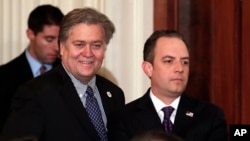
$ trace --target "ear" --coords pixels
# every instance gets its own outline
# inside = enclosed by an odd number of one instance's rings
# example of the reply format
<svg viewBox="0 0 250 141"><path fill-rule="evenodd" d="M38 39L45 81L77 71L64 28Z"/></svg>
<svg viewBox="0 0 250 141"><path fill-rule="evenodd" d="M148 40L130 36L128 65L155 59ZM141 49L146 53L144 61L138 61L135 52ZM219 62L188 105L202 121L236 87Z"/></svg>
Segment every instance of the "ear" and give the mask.
<svg viewBox="0 0 250 141"><path fill-rule="evenodd" d="M142 68L145 74L150 78L152 76L152 72L153 68L152 64L146 61L143 61L142 66Z"/></svg>
<svg viewBox="0 0 250 141"><path fill-rule="evenodd" d="M29 40L33 40L35 37L35 35L33 31L34 30L28 29L26 30L26 34Z"/></svg>

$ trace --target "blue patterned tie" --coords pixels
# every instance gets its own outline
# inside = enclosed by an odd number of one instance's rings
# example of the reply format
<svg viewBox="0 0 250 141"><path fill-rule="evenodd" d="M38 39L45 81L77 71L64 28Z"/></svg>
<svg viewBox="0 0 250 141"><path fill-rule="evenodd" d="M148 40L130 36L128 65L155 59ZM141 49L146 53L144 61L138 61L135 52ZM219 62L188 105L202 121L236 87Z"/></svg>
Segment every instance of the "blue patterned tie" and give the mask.
<svg viewBox="0 0 250 141"><path fill-rule="evenodd" d="M101 141L107 141L107 134L105 126L102 118L101 111L99 107L98 103L95 97L94 98L94 94L92 88L89 86L88 86L86 91L87 95L86 100L86 110L91 120L91 121L99 135L101 139Z"/></svg>
<svg viewBox="0 0 250 141"><path fill-rule="evenodd" d="M172 121L171 123L170 117L172 113L174 110L174 108L170 106L168 106L163 108L162 109L162 110L164 113L163 125L166 132L172 132L173 126Z"/></svg>

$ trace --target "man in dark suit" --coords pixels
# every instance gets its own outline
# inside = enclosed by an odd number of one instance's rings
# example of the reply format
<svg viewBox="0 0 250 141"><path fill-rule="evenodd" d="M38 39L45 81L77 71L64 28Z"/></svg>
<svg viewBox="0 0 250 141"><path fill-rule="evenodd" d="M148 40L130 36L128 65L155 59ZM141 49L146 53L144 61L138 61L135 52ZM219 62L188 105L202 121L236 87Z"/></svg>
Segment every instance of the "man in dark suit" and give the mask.
<svg viewBox="0 0 250 141"><path fill-rule="evenodd" d="M152 130L162 130L178 135L186 141L227 141L227 126L223 111L217 106L194 99L188 96L184 92L188 81L189 71L189 52L186 44L182 37L178 32L170 30L160 30L153 33L146 42L144 46L144 60L142 64L143 71L151 79L151 88L140 98L126 105L125 109L111 114L108 121L108 135L109 141L127 141L139 134Z"/></svg>
<svg viewBox="0 0 250 141"><path fill-rule="evenodd" d="M27 36L30 42L26 50L20 55L6 64L0 66L0 91L1 89L0 96L0 134L3 127L7 117L10 111L10 107L11 99L19 86L25 82L41 74L39 68L42 66L46 67L46 71L50 70L53 67L59 62L58 56L59 50L57 43L59 31L59 25L64 15L63 14L60 9L51 5L40 5L33 10L30 14L28 19L28 23Z"/></svg>
<svg viewBox="0 0 250 141"><path fill-rule="evenodd" d="M103 14L91 8L84 8L80 9L74 9L65 16L60 26L59 39L60 55L62 61L59 66L44 74L32 80L25 84L18 90L13 99L12 112L5 125L2 136L2 140L6 141L14 139L29 137L34 137L40 141L107 141L106 124L110 112L123 108L125 104L125 98L122 90L110 81L96 74L102 65L107 45L112 37L115 30L113 23ZM99 114L92 117L92 114ZM95 120L99 118L98 123ZM92 104L96 104L93 108Z"/></svg>

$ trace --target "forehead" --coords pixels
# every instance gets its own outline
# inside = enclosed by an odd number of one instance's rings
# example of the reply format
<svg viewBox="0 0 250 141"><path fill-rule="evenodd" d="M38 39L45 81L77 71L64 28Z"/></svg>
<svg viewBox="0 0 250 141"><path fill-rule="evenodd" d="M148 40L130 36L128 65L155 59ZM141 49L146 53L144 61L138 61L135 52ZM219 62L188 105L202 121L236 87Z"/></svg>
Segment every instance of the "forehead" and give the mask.
<svg viewBox="0 0 250 141"><path fill-rule="evenodd" d="M155 55L159 54L166 55L181 57L188 57L189 55L187 47L184 42L180 39L176 37L161 37L157 40L155 50Z"/></svg>
<svg viewBox="0 0 250 141"><path fill-rule="evenodd" d="M45 25L44 24L43 29L40 33L39 31L38 34L41 33L39 34L44 34L48 36L54 36L52 35L57 36L58 36L59 32L59 29L60 27L56 25Z"/></svg>
<svg viewBox="0 0 250 141"><path fill-rule="evenodd" d="M104 37L104 31L103 27L99 24L91 24L79 23L81 24L77 24L72 27L69 31L69 35L74 35L80 37Z"/></svg>
<svg viewBox="0 0 250 141"><path fill-rule="evenodd" d="M57 29L61 28L57 25L44 25L43 27L43 31L47 31L47 32L53 29Z"/></svg>

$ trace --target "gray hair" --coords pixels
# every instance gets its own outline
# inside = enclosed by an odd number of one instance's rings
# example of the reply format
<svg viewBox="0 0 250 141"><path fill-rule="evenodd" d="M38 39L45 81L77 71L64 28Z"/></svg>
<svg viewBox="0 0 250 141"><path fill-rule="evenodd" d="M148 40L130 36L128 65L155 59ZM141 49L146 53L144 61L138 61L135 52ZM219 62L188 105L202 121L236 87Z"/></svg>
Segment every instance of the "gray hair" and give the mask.
<svg viewBox="0 0 250 141"><path fill-rule="evenodd" d="M70 29L77 24L83 23L88 24L101 24L105 32L105 40L106 44L108 44L113 35L114 31L115 33L115 28L114 24L110 21L108 17L100 12L92 8L86 7L85 8L81 8L75 9L69 12L63 19L60 27L59 36L59 42L65 42L68 38Z"/></svg>

